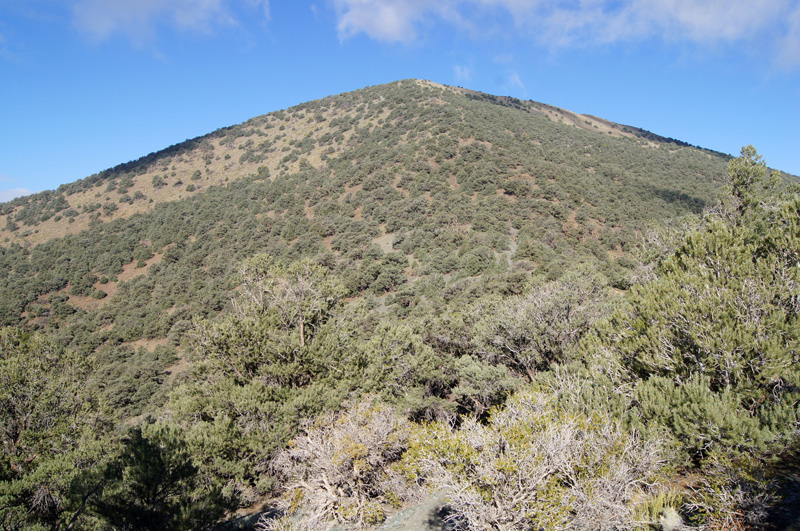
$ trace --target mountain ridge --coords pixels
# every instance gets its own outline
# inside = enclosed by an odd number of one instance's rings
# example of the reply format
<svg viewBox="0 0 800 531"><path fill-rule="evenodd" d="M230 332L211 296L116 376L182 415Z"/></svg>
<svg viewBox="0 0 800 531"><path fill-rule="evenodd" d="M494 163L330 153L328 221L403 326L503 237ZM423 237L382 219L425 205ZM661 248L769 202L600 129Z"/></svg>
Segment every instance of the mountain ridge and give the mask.
<svg viewBox="0 0 800 531"><path fill-rule="evenodd" d="M47 192L1 205L0 239L3 243L0 315L3 323L62 329L87 319L95 324L63 338L80 349L116 342L138 349L144 340L179 341L193 315L219 312L229 301L236 264L256 252L267 252L289 261L313 256L340 271L351 294L371 294L409 312L417 281L452 283L453 287L487 271L535 270L553 279L568 265L597 259L606 273L622 286L632 264L629 253L650 223L700 211L711 202L724 179L726 158L706 152L638 137L631 131L599 129L603 125L549 106L410 79L325 98L261 116L166 149ZM155 293L140 303L132 303L137 289ZM177 275L195 279L176 283Z"/></svg>

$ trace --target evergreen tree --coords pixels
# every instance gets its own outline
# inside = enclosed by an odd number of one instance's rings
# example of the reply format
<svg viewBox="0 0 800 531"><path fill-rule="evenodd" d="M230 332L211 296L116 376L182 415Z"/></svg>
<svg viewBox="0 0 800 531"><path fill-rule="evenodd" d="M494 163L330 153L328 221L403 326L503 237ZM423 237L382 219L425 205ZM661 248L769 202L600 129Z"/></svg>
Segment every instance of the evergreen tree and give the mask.
<svg viewBox="0 0 800 531"><path fill-rule="evenodd" d="M712 449L766 450L768 441L781 441L781 445L796 433L800 419L800 313L800 196L768 194L776 180L766 180L765 167L754 149L748 147L728 166L731 184L718 212L710 214L702 227L687 234L675 252L660 264L655 281L632 289L629 309L617 312L604 326L599 327L589 347L611 367L617 359L630 376L641 379L636 422L642 425L653 423L669 427L696 459L704 456Z"/></svg>
<svg viewBox="0 0 800 531"><path fill-rule="evenodd" d="M175 430L147 422L143 427L132 428L123 441L121 455L111 463L107 470L107 480L103 494L94 504L93 510L110 529L130 531L170 531L207 529L223 516L226 509L232 506L231 501L224 498L219 488L207 487L202 484L198 468L194 464L186 444Z"/></svg>
<svg viewBox="0 0 800 531"><path fill-rule="evenodd" d="M82 517L89 501L95 497L102 486L102 478L97 474L106 459L108 444L101 441L109 427L99 414L96 396L88 384L90 366L85 360L39 335L31 334L15 328L0 329L0 526L4 529L72 529Z"/></svg>

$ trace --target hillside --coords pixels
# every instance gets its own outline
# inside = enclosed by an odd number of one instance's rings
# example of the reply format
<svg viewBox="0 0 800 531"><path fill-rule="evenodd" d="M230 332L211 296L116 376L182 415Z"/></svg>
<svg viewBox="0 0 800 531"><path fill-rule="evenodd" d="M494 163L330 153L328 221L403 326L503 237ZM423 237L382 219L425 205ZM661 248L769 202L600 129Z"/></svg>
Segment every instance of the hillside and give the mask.
<svg viewBox="0 0 800 531"><path fill-rule="evenodd" d="M517 292L520 275L537 270L554 279L568 265L593 261L622 288L632 262L627 254L649 224L699 211L712 201L724 173L725 158L613 124L537 103L498 97L416 81L406 81L336 96L265 115L144 157L60 188L3 204L0 235L7 249L0 256L0 321L51 330L70 347L133 363L141 346L162 361L155 366L162 370L195 316L208 316L227 307L235 284L232 276L242 259L260 251L288 260L315 256L341 274L350 296L367 295L403 316L419 304L434 285L447 298L463 292L470 278L493 272L498 279L490 290Z"/></svg>
<svg viewBox="0 0 800 531"><path fill-rule="evenodd" d="M766 451L791 464L769 441L790 441L797 419L780 398L795 396L796 308L792 237L793 203L760 181L770 175L753 149L734 159L635 128L541 104L410 79L333 96L251 119L43 193L0 204L0 337L10 389L41 385L41 396L62 398L30 405L44 409L28 455L9 442L13 457L0 478L21 478L13 518L46 518L38 501L43 483L23 473L30 462L58 468L76 484L45 487L53 492L84 492L86 498L53 500L53 530L67 513L87 519L86 529L109 529L97 523L132 517L129 529L203 528L237 506L254 510L261 505L309 504L310 529L324 521L374 523L419 498L423 483L466 492L448 463L478 458L459 437L480 438L495 449L534 439L547 447L557 439L580 446L568 432L576 421L599 458L574 469L582 478L639 469L635 497L609 486L626 509L607 518L631 523L637 497L672 506L700 502L674 490L678 481L707 493L704 508L680 509L692 522L712 521L707 505L719 502L697 469L724 483L733 466L753 473ZM177 467L179 489L193 500L173 498L157 525L143 526L129 504L136 495L135 481L162 481L166 472L149 469L127 476L150 451ZM704 433L671 416L690 400L680 393L692 393L712 424ZM561 479L549 486L545 505L578 503ZM339 494L314 471L338 467ZM479 496L501 495L506 481L498 478ZM63 403L70 412L52 418L46 405ZM712 448L736 449L711 466ZM537 528L562 529L563 521L537 520ZM573 478L581 496L594 496L592 487ZM734 199L716 202L723 184ZM762 488L742 480L740 494ZM337 495L355 503L348 514ZM702 261L719 254L728 265ZM547 418L565 432L555 437ZM335 453L321 441L339 440ZM411 459L397 472L401 454ZM749 332L760 342L754 354ZM748 314L752 300L763 306ZM307 481L301 490L288 480Z"/></svg>
<svg viewBox="0 0 800 531"><path fill-rule="evenodd" d="M439 86L429 82L411 81L388 86L374 87L305 104L283 111L271 113L182 143L47 192L17 199L3 205L0 211L0 236L5 247L12 243L40 243L51 238L81 232L95 220L108 221L150 211L159 203L192 197L215 185L220 185L267 170L272 179L279 175L296 174L303 163L318 168L330 165L357 144L369 143L368 139L379 144L389 138L413 149L436 147L436 140L448 138L459 146L446 160L455 160L460 149L479 140L480 134L492 136L482 141L489 145L518 144L517 149L525 148L527 143L545 147L538 153L532 153L527 159L547 158L545 151L582 154L591 157L590 148L598 149L598 140L581 134L587 132L606 134L610 138L635 140L634 145L666 148L673 153L690 145L673 139L667 139L637 128L616 124L593 116L581 115L540 103L484 94L457 88ZM599 159L569 161L573 170L595 172L602 161L613 162L613 157L595 152ZM511 171L502 177L536 180L534 175ZM704 163L696 161L683 172L702 174ZM474 124L467 117L471 108L482 109ZM661 165L687 156L683 154L676 157L659 156ZM439 125L464 124L452 131L441 131ZM710 160L722 154L704 152ZM567 161L556 158L547 162L563 164ZM429 160L438 171L441 161ZM505 125L514 126L495 137ZM582 132L572 131L560 125L570 125ZM644 152L630 157L645 157ZM363 137L354 140L355 132ZM687 157L698 157L701 151Z"/></svg>

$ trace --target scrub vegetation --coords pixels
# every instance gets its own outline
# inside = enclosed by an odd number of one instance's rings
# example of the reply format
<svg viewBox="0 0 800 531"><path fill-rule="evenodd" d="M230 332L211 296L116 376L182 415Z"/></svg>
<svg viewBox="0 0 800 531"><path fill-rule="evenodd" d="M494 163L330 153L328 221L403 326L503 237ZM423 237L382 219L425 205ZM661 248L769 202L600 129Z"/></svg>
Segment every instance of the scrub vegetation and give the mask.
<svg viewBox="0 0 800 531"><path fill-rule="evenodd" d="M797 480L800 404L800 200L794 178L769 170L751 146L734 159L647 132L540 104L409 80L319 100L252 119L59 188L0 204L0 529L214 529L239 511L269 510L253 526L265 530L373 528L397 511L435 493L448 505L447 518L456 529L745 529L787 525Z"/></svg>

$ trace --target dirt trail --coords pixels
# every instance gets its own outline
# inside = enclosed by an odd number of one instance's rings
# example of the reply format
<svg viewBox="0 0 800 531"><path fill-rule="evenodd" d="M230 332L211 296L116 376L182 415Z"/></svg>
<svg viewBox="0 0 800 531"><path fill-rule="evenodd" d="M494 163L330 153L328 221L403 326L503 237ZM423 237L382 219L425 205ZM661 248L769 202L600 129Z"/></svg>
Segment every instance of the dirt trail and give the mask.
<svg viewBox="0 0 800 531"><path fill-rule="evenodd" d="M454 527L446 522L447 510L442 508L444 501L440 496L434 495L424 500L419 504L399 512L391 517L375 530L378 531L451 531Z"/></svg>

